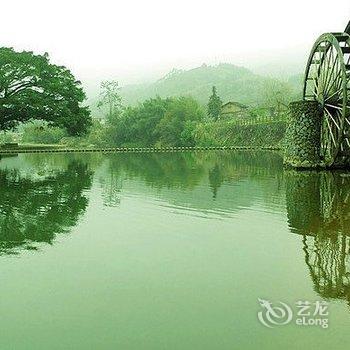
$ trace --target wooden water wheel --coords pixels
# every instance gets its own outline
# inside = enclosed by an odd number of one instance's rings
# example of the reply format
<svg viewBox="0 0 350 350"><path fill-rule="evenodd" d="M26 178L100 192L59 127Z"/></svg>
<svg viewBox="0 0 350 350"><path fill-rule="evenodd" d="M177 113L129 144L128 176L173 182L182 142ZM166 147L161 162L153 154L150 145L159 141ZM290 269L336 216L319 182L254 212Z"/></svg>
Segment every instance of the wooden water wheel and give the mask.
<svg viewBox="0 0 350 350"><path fill-rule="evenodd" d="M348 99L350 97L350 22L345 32L339 33L327 33L320 36L317 40L312 49L308 62L305 75L303 94L304 100L318 101L322 113L321 132L320 159L326 167L344 163L350 159L350 102Z"/></svg>

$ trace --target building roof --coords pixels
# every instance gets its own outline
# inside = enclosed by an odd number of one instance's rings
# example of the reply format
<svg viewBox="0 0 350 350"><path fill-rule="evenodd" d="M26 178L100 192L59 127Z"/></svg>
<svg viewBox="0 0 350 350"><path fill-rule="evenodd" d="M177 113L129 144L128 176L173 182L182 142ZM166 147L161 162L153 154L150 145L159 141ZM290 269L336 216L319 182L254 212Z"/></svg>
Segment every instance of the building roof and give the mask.
<svg viewBox="0 0 350 350"><path fill-rule="evenodd" d="M226 106L228 106L233 105L238 107L242 109L248 109L249 107L238 102L236 102L230 101L222 105L222 108Z"/></svg>

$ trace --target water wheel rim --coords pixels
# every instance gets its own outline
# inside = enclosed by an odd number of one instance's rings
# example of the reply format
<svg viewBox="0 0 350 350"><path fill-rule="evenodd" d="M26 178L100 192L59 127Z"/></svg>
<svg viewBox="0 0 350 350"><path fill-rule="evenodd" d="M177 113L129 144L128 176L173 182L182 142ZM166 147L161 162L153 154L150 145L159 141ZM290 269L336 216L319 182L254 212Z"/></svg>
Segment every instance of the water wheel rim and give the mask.
<svg viewBox="0 0 350 350"><path fill-rule="evenodd" d="M309 58L305 74L303 94L304 99L318 101L322 114L320 142L320 156L325 166L331 166L336 162L339 152L343 148L345 129L349 128L344 124L349 123L350 128L350 121L346 119L347 114L348 80L347 67L350 62L350 56L345 58L344 51L350 52L350 36L345 33L327 33L319 37L312 48Z"/></svg>

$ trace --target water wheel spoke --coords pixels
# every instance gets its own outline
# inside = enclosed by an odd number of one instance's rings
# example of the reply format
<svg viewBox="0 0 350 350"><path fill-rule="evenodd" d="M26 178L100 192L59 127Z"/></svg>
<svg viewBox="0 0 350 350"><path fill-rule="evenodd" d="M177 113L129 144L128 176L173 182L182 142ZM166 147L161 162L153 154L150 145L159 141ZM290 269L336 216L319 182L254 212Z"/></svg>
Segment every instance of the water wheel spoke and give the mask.
<svg viewBox="0 0 350 350"><path fill-rule="evenodd" d="M329 88L332 89L333 87L334 86L336 87L334 88L339 88L339 84L336 84L337 82L339 83L340 80L341 82L341 70L338 70L338 71L335 77L334 78L332 83Z"/></svg>
<svg viewBox="0 0 350 350"><path fill-rule="evenodd" d="M339 74L339 69L337 73L338 74L333 73L330 78L329 82L327 85L325 93L326 97L327 100L332 99L332 98L337 96L337 95L342 93L341 78L341 74Z"/></svg>
<svg viewBox="0 0 350 350"><path fill-rule="evenodd" d="M324 158L328 155L329 152L328 152L331 145L330 142L331 142L329 128L327 128L327 125L323 125L322 132L322 139L321 146ZM322 124L326 124L325 122Z"/></svg>
<svg viewBox="0 0 350 350"><path fill-rule="evenodd" d="M331 127L327 118L327 122L329 129L329 130L333 143L334 147L338 147L337 142L336 142L333 134L332 131Z"/></svg>
<svg viewBox="0 0 350 350"><path fill-rule="evenodd" d="M343 110L343 108L342 107L327 103L325 103L325 106L339 110Z"/></svg>
<svg viewBox="0 0 350 350"><path fill-rule="evenodd" d="M342 111L336 110L335 113L336 111L337 121L338 119L338 124L342 130L344 130L345 122L344 123L345 119L344 117L343 119L343 116Z"/></svg>
<svg viewBox="0 0 350 350"><path fill-rule="evenodd" d="M349 138L345 138L347 144L350 149L350 143L348 139Z"/></svg>
<svg viewBox="0 0 350 350"><path fill-rule="evenodd" d="M332 121L339 131L342 129L340 127L332 115L326 107L325 110L328 115L331 119Z"/></svg>
<svg viewBox="0 0 350 350"><path fill-rule="evenodd" d="M329 119L327 118L325 118L327 123L329 132L334 145L336 147L338 146L332 131L331 124L330 126Z"/></svg>
<svg viewBox="0 0 350 350"><path fill-rule="evenodd" d="M330 100L337 95L341 93L342 93L343 89L341 88L337 90L330 95L326 97L325 102L326 100L326 102Z"/></svg>
<svg viewBox="0 0 350 350"><path fill-rule="evenodd" d="M333 65L332 63L332 68L330 69L331 64L331 60L334 59L333 51L332 47L331 49L327 51L326 56L325 62L325 66L324 70L325 72L324 77L325 75L324 84L324 93L326 94L328 90L327 88L329 84L329 79L332 75L337 60L334 60Z"/></svg>

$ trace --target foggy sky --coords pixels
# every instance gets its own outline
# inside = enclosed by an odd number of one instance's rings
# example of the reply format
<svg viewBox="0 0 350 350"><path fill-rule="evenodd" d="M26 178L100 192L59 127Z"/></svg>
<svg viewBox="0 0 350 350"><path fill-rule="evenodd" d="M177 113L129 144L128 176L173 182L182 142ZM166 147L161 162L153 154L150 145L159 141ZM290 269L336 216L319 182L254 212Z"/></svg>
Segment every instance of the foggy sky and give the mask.
<svg viewBox="0 0 350 350"><path fill-rule="evenodd" d="M165 72L173 68L190 68L205 62L213 64L223 61L256 68L271 63L283 66L294 62L303 63L317 36L326 31L342 31L350 18L350 0L289 0L246 0L242 1L230 0L201 1L187 0L155 0L139 1L135 0L113 1L102 0L96 1L52 0L46 1L36 0L1 2L1 45L43 53L47 51L54 63L62 64L70 68L77 77L85 81L98 81L107 77L119 79L122 84L141 81Z"/></svg>

